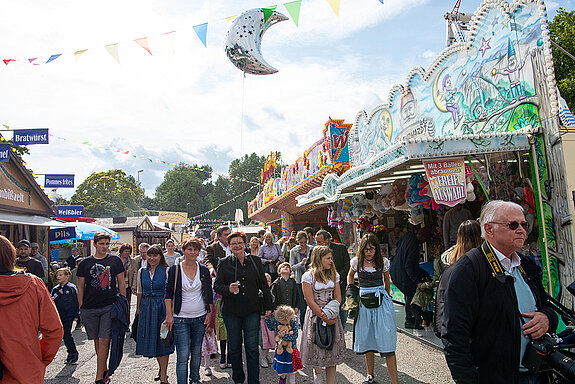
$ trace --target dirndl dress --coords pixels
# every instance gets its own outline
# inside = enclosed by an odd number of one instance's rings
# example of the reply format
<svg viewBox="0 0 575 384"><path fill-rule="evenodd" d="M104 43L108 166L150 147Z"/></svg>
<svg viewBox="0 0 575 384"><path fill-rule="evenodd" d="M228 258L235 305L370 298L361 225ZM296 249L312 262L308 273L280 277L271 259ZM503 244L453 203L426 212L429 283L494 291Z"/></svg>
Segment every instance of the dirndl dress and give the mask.
<svg viewBox="0 0 575 384"><path fill-rule="evenodd" d="M157 266L154 273L151 277L148 268L141 269L140 282L141 280L142 295L139 312L137 339L136 340L136 354L148 357L158 357L168 355L174 353L174 344L170 347L165 347L160 336L160 327L166 316L165 303L165 289L167 277L167 267Z"/></svg>
<svg viewBox="0 0 575 384"><path fill-rule="evenodd" d="M385 289L383 281L383 270L379 269L371 272L362 270L358 272L360 287L360 296L366 294L374 294L379 300L381 306L374 308L366 308L360 300L358 314L354 323L354 352L361 354L368 352L378 352L386 356L392 355L396 351L397 329L394 306L391 298ZM353 269L354 263L351 263Z"/></svg>
<svg viewBox="0 0 575 384"><path fill-rule="evenodd" d="M324 367L335 366L344 362L346 355L346 348L343 327L339 315L335 324L335 338L332 350L322 349L314 343L314 335L313 324L315 316L309 306L306 311L304 322L300 348L300 354L303 365L307 367ZM331 281L326 284L316 282L311 272L309 271L302 276L302 283L311 283L315 302L322 308L334 298L334 285L340 281L339 273L335 282Z"/></svg>

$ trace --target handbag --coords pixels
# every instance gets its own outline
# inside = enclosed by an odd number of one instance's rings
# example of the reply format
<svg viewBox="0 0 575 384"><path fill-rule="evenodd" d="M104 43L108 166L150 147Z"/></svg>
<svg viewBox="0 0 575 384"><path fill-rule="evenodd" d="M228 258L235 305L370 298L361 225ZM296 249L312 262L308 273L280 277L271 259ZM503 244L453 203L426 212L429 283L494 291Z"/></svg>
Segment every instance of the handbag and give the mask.
<svg viewBox="0 0 575 384"><path fill-rule="evenodd" d="M329 351L333 349L334 344L335 340L335 325L329 325L323 322L319 317L315 316L315 319L313 324L314 342L319 348L324 349Z"/></svg>
<svg viewBox="0 0 575 384"><path fill-rule="evenodd" d="M168 329L165 320L161 324L160 332L160 336L165 347L168 348L172 347L174 342L174 338L173 325L172 329ZM176 292L178 273L180 267L177 264L175 267L174 291L174 296L171 303L171 312L173 317L174 311L174 305ZM201 272L198 269L197 273Z"/></svg>
<svg viewBox="0 0 575 384"><path fill-rule="evenodd" d="M256 272L256 276L257 276L256 282L258 286L258 307L260 315L265 315L266 310L265 305L265 301L262 289L261 290L261 285L262 283L260 274L257 268L253 259L252 255L250 255L251 261L254 268Z"/></svg>

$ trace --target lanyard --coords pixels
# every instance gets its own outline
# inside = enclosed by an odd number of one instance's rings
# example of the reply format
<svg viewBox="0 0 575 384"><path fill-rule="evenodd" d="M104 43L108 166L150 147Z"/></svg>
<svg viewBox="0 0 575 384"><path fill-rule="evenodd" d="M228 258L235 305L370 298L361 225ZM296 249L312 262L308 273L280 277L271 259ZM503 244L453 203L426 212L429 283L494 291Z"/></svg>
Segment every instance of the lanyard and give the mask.
<svg viewBox="0 0 575 384"><path fill-rule="evenodd" d="M505 283L506 277L505 271L501 264L501 263L495 254L490 244L486 241L482 244L481 249L487 260L491 270L493 276L501 283ZM526 274L522 266L520 265L517 267L524 278L527 282Z"/></svg>

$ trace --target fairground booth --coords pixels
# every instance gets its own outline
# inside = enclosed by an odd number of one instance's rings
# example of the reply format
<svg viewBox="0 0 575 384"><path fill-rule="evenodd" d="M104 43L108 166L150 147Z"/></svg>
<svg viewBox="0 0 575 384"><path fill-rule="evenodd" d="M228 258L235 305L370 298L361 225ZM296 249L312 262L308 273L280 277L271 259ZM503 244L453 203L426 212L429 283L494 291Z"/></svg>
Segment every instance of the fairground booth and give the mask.
<svg viewBox="0 0 575 384"><path fill-rule="evenodd" d="M542 2L525 0L511 4L501 1L484 2L471 18L468 33L444 50L428 69L415 68L408 73L405 83L392 88L385 103L376 107L369 113L359 111L349 136L350 169L341 174L327 173L319 186L297 197L298 209L330 203L330 225L345 230L343 223L350 222L357 238L368 230L375 232L388 251L390 234L396 225L402 234L416 225L424 228L425 240L421 247L421 267L432 275L431 261L444 251L442 221L446 212L461 203L476 219L484 202L499 199L518 202L523 207L529 225L527 242L523 251L542 265L544 285L548 291L570 306L572 298L561 294L562 288L573 282L573 230L568 204L564 157L558 115L557 94L545 7ZM393 298L401 300L401 295L396 293Z"/></svg>
<svg viewBox="0 0 575 384"><path fill-rule="evenodd" d="M248 204L248 215L250 219L273 226L277 226L276 233L288 236L294 231L300 230L307 226L318 226L324 224L328 213L326 204L308 204L304 206L298 206L295 197L306 193L320 185L326 176L332 174L339 175L349 168L348 141L348 135L352 124L345 124L343 120L329 119L325 124L322 138L313 144L292 164L281 169L279 165L279 153L273 153L268 156L265 165L260 174L261 190L253 201Z"/></svg>

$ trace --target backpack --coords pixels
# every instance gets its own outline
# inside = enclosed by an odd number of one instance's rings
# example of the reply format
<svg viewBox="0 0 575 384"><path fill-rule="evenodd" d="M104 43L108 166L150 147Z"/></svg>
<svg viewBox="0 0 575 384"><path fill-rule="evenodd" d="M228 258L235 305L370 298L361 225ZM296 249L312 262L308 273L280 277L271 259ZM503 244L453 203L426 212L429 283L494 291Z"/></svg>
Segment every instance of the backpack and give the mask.
<svg viewBox="0 0 575 384"><path fill-rule="evenodd" d="M434 332L437 337L441 339L441 334L443 319L443 313L445 301L444 297L449 278L452 272L452 264L444 271L440 278L435 298L435 307L433 327ZM473 267L475 281L478 282L479 291L480 297L485 287L486 281L487 268L482 251L478 248L474 248L467 253L467 257L471 260Z"/></svg>

